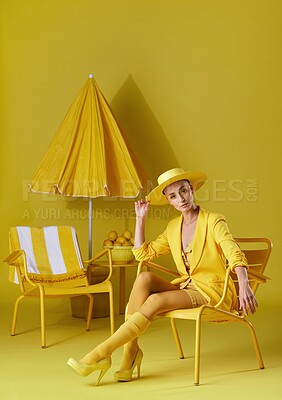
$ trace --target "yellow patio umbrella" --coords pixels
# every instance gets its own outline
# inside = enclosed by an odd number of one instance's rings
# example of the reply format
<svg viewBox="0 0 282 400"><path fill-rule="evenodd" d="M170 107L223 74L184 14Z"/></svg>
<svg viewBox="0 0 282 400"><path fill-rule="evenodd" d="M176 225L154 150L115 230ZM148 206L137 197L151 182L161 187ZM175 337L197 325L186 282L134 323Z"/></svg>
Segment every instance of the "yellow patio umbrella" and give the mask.
<svg viewBox="0 0 282 400"><path fill-rule="evenodd" d="M30 190L36 193L59 194L74 197L85 197L89 199L89 257L92 257L92 199L98 197L105 196L127 198L137 197L142 188L141 180L146 179L146 175L126 141L108 104L91 74L87 81L69 109L63 121L51 143L46 153L29 183Z"/></svg>

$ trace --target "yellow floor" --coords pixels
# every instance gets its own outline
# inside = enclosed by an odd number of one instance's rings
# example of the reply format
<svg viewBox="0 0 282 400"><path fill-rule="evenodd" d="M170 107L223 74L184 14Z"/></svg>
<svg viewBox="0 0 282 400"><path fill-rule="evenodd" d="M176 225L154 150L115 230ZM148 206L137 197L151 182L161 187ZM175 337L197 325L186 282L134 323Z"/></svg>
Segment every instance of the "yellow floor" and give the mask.
<svg viewBox="0 0 282 400"><path fill-rule="evenodd" d="M50 300L47 306L47 338L48 348L41 350L39 329L38 308L35 302L28 301L21 305L18 323L18 334L12 338L9 333L11 321L12 305L1 304L0 325L1 358L0 367L1 399L6 400L65 399L69 400L120 399L167 399L226 399L230 400L261 399L273 400L282 398L282 389L281 378L282 374L281 323L275 316L280 314L280 308L269 314L269 307L262 306L253 320L261 347L266 369L259 370L254 352L246 328L237 324L231 324L220 327L206 323L203 328L201 375L201 385L196 388L193 384L194 323L182 321L178 324L186 357L183 361L179 359L167 319L156 319L140 340L144 355L141 371L142 378L126 383L118 383L113 380L113 372L118 369L121 356L121 348L113 354L113 365L97 388L93 386L97 375L84 378L77 376L66 366L67 359L72 356L79 358L109 335L109 321L107 317L92 320L92 331L84 332L84 320L71 317L67 302L62 308L63 312L57 313ZM122 316L116 316L117 327L122 321Z"/></svg>

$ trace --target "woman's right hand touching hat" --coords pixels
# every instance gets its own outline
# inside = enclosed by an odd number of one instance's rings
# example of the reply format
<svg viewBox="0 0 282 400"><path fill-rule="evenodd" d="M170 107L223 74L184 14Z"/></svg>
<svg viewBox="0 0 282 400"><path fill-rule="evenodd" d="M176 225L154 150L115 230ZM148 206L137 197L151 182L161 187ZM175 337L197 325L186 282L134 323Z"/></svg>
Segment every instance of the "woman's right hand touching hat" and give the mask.
<svg viewBox="0 0 282 400"><path fill-rule="evenodd" d="M141 199L135 202L135 210L136 218L146 218L146 215L147 217L150 202L148 202L142 199Z"/></svg>

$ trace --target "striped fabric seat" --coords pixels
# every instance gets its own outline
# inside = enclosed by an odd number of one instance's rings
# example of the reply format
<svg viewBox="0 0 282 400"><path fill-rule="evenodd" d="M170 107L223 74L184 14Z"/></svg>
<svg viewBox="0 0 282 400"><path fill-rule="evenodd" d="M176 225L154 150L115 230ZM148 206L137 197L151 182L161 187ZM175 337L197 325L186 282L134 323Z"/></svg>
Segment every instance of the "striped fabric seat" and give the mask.
<svg viewBox="0 0 282 400"><path fill-rule="evenodd" d="M84 268L76 235L75 229L70 226L49 226L40 228L36 227L21 226L10 228L9 237L10 251L21 250L25 251L29 279L35 282L55 282L67 280L75 278L82 278L86 276L86 271ZM19 278L15 268L10 266L9 280L15 283L19 283ZM19 260L18 265L23 276L23 262Z"/></svg>

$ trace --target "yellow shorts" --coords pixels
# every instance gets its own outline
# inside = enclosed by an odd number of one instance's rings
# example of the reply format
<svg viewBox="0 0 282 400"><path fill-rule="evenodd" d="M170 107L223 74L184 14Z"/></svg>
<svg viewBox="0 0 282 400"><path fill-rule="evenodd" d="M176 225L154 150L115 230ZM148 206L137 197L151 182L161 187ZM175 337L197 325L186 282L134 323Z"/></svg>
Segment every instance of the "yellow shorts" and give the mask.
<svg viewBox="0 0 282 400"><path fill-rule="evenodd" d="M200 293L192 283L190 279L180 284L179 288L182 290L184 290L189 296L191 300L193 309L194 308L199 307L204 304L207 304L208 302L206 298Z"/></svg>

